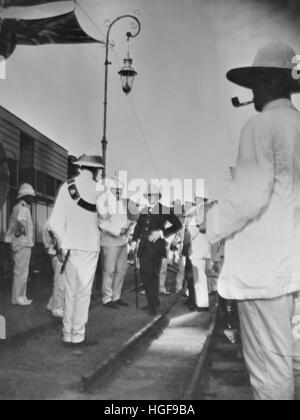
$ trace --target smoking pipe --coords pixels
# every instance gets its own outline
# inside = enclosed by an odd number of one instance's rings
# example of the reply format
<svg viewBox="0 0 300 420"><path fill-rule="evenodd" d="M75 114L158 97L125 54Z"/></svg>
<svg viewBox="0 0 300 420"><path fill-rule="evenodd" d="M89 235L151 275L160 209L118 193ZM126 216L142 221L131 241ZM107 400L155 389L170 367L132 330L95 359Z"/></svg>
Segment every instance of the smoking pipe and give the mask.
<svg viewBox="0 0 300 420"><path fill-rule="evenodd" d="M239 98L238 97L234 97L233 99L232 97L232 103L235 108L238 108L250 105L254 103L254 100L246 102L241 103Z"/></svg>

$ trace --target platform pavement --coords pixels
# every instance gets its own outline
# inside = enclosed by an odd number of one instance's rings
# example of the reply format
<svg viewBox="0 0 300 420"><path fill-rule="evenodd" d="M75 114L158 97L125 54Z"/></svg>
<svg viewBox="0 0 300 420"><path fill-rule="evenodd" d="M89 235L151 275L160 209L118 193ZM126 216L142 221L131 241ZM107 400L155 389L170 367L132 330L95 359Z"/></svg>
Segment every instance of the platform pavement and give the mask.
<svg viewBox="0 0 300 420"><path fill-rule="evenodd" d="M10 292L2 293L0 295L0 315L5 317L6 321L6 327L7 341L11 342L26 337L31 334L38 332L60 323L60 321L52 317L51 313L46 308L52 293L52 287L51 283L46 277L44 278L35 279L29 283L28 292L28 297L34 301L33 305L28 307L14 306L11 303L11 296ZM133 267L130 266L128 270L124 286L125 293L134 287L134 274ZM99 304L101 305L101 291L97 291L93 293L92 305L91 306Z"/></svg>
<svg viewBox="0 0 300 420"><path fill-rule="evenodd" d="M0 399L59 399L71 389L82 386L81 378L95 369L126 343L139 331L147 326L154 319L148 314L135 308L135 294L132 290L125 297L131 306L117 310L108 309L99 304L95 305L91 310L87 330L87 336L98 340L98 345L87 349L77 350L66 348L62 342L62 330L61 325L55 325L51 328L46 328L38 334L31 334L24 340L17 340L10 344L0 347ZM162 297L162 311L166 310L169 305L178 300L178 296L172 295L168 297ZM145 297L140 295L140 304L145 305L146 301ZM132 278L131 272L128 278Z"/></svg>
<svg viewBox="0 0 300 420"><path fill-rule="evenodd" d="M6 321L6 327L7 341L10 342L28 337L31 333L36 333L60 324L60 320L55 319L47 309L47 305L52 293L52 287L51 282L47 276L40 276L30 280L28 287L28 297L34 301L33 306L25 307L13 306L11 303L11 296L10 292L0 293L0 315L5 317ZM124 285L124 295L126 299L126 291L132 290L135 286L134 268L131 264L128 269ZM99 291L99 282L101 290L101 281L97 280L98 289L93 291L91 308L94 305L101 305L101 291ZM171 291L175 291L175 282L174 277L176 274L176 270L170 268L167 280L168 287ZM0 340L0 345L4 343Z"/></svg>

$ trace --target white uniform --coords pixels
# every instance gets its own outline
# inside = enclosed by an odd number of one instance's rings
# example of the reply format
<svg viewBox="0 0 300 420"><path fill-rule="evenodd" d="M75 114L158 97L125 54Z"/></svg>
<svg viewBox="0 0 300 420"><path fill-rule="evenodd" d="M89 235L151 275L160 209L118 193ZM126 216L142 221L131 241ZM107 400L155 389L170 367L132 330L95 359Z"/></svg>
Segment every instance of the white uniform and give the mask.
<svg viewBox="0 0 300 420"><path fill-rule="evenodd" d="M128 219L127 212L127 200L117 200L115 196L111 193L106 193L101 195L98 201L97 206L100 218L101 240L101 250L103 274L103 283L102 287L103 295L103 304L107 304L111 302L118 302L121 298L122 290L128 266L127 261L127 248L129 237L129 231L132 224ZM127 229L126 234L121 234L121 229ZM104 219L101 218L105 215Z"/></svg>
<svg viewBox="0 0 300 420"><path fill-rule="evenodd" d="M54 244L52 239L49 233L49 226L48 221L44 227L42 232L44 245L48 253L51 258L54 275L53 293L51 298L47 306L47 309L52 312L54 317L63 318L64 314L65 302L65 274L61 273L62 267L62 263L57 256L57 252L54 248Z"/></svg>
<svg viewBox="0 0 300 420"><path fill-rule="evenodd" d="M184 285L185 273L186 261L186 257L182 255L183 251L186 223L186 218L181 216L180 219L182 223L183 227L181 231L177 233L178 238L180 246L179 247L179 254L178 269L178 273L176 279L176 291L178 292L182 290Z"/></svg>
<svg viewBox="0 0 300 420"><path fill-rule="evenodd" d="M201 233L198 226L203 222L204 216L204 204L202 205L191 209L187 217L187 227L191 236L191 245L189 255L193 268L193 276L195 292L195 302L197 307L202 308L209 308L209 298L208 281L206 273L206 261L211 258L211 246L206 235Z"/></svg>
<svg viewBox="0 0 300 420"><path fill-rule="evenodd" d="M211 242L216 242L227 237L225 249L225 261L219 283L219 292L224 298L240 300L239 305L244 353L256 399L292 399L294 395L293 355L291 321L293 306L291 294L300 290L300 115L289 99L281 99L268 104L262 113L249 121L243 130L241 138L235 178L230 185L225 198L208 212L207 231Z"/></svg>
<svg viewBox="0 0 300 420"><path fill-rule="evenodd" d="M5 239L6 242L11 244L12 254L14 265L12 299L12 304L23 304L27 302L27 285L31 255L31 252L34 244L33 241L33 223L29 208L25 201L21 200L14 208L10 218L9 227ZM18 228L19 223L24 229L25 234L17 237L16 234Z"/></svg>
<svg viewBox="0 0 300 420"><path fill-rule="evenodd" d="M65 271L66 280L64 326L64 342L77 344L85 341L85 330L88 319L88 315L91 296L91 292L98 261L100 249L100 235L98 227L98 218L96 208L96 200L97 196L96 185L91 172L87 170L83 170L75 180L75 185L76 189L69 183L64 184L59 193L51 216L49 220L50 229L54 232L56 237L60 240L60 245L66 254L70 251L69 257Z"/></svg>

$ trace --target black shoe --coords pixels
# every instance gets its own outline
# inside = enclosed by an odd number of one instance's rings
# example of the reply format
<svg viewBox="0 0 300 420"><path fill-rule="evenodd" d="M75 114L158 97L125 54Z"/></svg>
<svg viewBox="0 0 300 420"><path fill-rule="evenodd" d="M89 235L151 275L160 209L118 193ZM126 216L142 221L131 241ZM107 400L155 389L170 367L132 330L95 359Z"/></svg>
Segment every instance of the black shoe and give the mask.
<svg viewBox="0 0 300 420"><path fill-rule="evenodd" d="M92 347L98 345L99 342L96 340L89 339L85 339L83 342L79 343L72 343L72 348L79 348Z"/></svg>
<svg viewBox="0 0 300 420"><path fill-rule="evenodd" d="M197 312L202 313L206 313L210 312L210 308L197 307L196 310L197 308Z"/></svg>
<svg viewBox="0 0 300 420"><path fill-rule="evenodd" d="M113 302L108 302L110 303L104 304L105 309L106 308L118 310L119 308L117 304Z"/></svg>
<svg viewBox="0 0 300 420"><path fill-rule="evenodd" d="M129 305L129 304L121 299L117 300L119 301L113 302L119 306L124 307L128 307Z"/></svg>
<svg viewBox="0 0 300 420"><path fill-rule="evenodd" d="M152 316L157 316L158 314L158 309L153 309L155 308L149 310L149 314Z"/></svg>

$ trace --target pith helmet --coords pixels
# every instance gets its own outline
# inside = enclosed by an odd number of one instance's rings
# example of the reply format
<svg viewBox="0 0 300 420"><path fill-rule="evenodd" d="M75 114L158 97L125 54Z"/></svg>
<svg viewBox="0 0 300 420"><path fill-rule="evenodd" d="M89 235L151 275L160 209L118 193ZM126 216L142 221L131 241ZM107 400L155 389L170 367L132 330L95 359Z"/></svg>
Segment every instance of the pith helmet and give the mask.
<svg viewBox="0 0 300 420"><path fill-rule="evenodd" d="M82 166L96 168L104 168L104 165L102 157L93 155L86 155L84 154L76 161L72 164L79 166Z"/></svg>
<svg viewBox="0 0 300 420"><path fill-rule="evenodd" d="M286 85L287 89L292 93L300 92L300 85L299 81L294 79L292 75L293 68L297 65L293 63L293 59L296 55L295 51L290 47L281 43L269 43L260 49L256 55L253 65L249 67L238 68L228 71L227 76L228 80L240 86L247 88L252 89L257 82L263 77L267 76L271 78L279 76Z"/></svg>
<svg viewBox="0 0 300 420"><path fill-rule="evenodd" d="M17 199L19 199L26 196L30 196L35 197L36 195L36 194L33 188L30 184L25 183L21 185L18 192Z"/></svg>

